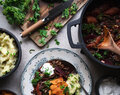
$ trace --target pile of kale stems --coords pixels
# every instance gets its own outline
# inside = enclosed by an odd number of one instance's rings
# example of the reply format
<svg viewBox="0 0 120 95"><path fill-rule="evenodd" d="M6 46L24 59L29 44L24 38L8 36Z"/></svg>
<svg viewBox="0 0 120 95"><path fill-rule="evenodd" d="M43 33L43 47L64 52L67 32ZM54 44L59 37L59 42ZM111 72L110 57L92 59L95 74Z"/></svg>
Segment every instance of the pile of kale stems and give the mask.
<svg viewBox="0 0 120 95"><path fill-rule="evenodd" d="M24 22L25 17L28 9L29 9L29 5L31 1L32 0L0 0L0 7L1 5L3 7L3 11L2 11L4 15L5 15L7 19L10 24L18 25L22 25Z"/></svg>

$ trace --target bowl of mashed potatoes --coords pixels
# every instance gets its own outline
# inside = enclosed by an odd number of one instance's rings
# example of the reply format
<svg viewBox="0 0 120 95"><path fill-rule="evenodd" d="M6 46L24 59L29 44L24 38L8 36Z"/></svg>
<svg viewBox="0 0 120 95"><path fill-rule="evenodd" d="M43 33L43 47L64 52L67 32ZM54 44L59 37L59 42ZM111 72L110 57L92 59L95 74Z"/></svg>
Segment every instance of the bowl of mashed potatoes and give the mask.
<svg viewBox="0 0 120 95"><path fill-rule="evenodd" d="M20 63L22 51L21 53L21 47L19 42L17 38L10 32L4 29L0 28L0 79L2 79L10 75L16 70Z"/></svg>

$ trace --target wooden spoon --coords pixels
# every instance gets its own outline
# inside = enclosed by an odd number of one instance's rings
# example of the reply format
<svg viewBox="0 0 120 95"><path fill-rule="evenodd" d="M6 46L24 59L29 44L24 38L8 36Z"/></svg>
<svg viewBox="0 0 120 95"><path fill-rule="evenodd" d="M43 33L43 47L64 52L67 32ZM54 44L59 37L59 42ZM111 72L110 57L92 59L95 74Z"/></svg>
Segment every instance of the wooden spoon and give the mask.
<svg viewBox="0 0 120 95"><path fill-rule="evenodd" d="M120 49L114 41L111 34L106 26L104 26L104 38L103 42L98 45L98 48L101 49L108 50L113 52L119 55L120 55Z"/></svg>

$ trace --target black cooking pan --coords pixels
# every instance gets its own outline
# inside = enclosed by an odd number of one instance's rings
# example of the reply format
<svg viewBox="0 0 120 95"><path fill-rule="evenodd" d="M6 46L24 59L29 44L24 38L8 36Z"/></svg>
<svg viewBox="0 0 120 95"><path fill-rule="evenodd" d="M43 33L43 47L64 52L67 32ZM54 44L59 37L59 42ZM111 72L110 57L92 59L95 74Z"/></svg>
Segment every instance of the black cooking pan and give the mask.
<svg viewBox="0 0 120 95"><path fill-rule="evenodd" d="M109 0L89 0L85 5L84 7L80 18L69 23L68 22L67 31L68 39L71 47L74 48L81 48L81 49L86 56L87 56L96 63L99 64L100 64L106 67L114 69L120 69L120 66L117 66L106 64L103 63L93 56L87 48L83 39L82 30L82 24L83 18L86 12L87 11L93 9L91 8L96 8L94 7L100 4L104 2L102 1L111 1ZM73 26L77 26L75 25L79 25L78 34L79 42L76 44L74 44L71 36L71 27ZM120 1L118 0L113 0L116 2L120 3Z"/></svg>

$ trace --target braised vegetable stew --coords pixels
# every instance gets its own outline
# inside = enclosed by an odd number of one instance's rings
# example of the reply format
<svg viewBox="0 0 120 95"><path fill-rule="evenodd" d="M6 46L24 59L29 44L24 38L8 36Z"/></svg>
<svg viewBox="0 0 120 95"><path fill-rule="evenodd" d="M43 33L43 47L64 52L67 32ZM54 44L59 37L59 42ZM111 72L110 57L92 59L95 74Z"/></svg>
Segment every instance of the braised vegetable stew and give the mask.
<svg viewBox="0 0 120 95"><path fill-rule="evenodd" d="M97 47L103 40L104 35L103 28L105 25L108 28L110 33L111 33L114 40L118 47L120 47L120 2L116 0L101 0L97 3L93 2L93 5L90 5L90 9L89 7L88 10L87 10L83 19L82 30L84 41L86 44L86 46L88 49L92 54L95 57L102 62L106 64L113 65L120 65L120 56L112 52L111 51L98 49Z"/></svg>
<svg viewBox="0 0 120 95"><path fill-rule="evenodd" d="M36 95L80 95L80 88L81 88L79 83L80 79L80 77L75 68L69 63L65 61L61 60L52 60L50 61L49 61L43 64L38 70L39 71L36 71L34 79L33 78L32 82L34 89L32 92L33 93Z"/></svg>

